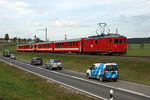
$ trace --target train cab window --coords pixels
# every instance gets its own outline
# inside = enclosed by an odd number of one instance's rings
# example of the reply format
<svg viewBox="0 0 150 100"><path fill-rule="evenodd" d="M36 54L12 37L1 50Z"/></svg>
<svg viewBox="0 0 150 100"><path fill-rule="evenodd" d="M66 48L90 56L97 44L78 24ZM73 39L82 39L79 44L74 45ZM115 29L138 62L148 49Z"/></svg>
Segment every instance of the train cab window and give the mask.
<svg viewBox="0 0 150 100"><path fill-rule="evenodd" d="M75 46L75 42L73 42L73 46Z"/></svg>
<svg viewBox="0 0 150 100"><path fill-rule="evenodd" d="M84 46L86 43L86 41L84 41Z"/></svg>
<svg viewBox="0 0 150 100"><path fill-rule="evenodd" d="M123 39L123 43L126 43L126 39Z"/></svg>
<svg viewBox="0 0 150 100"><path fill-rule="evenodd" d="M112 39L110 39L110 45L112 43Z"/></svg>
<svg viewBox="0 0 150 100"><path fill-rule="evenodd" d="M95 44L98 44L98 41L96 39Z"/></svg>
<svg viewBox="0 0 150 100"><path fill-rule="evenodd" d="M70 42L70 46L72 46L72 42Z"/></svg>
<svg viewBox="0 0 150 100"><path fill-rule="evenodd" d="M120 39L120 44L122 44L122 39Z"/></svg>
<svg viewBox="0 0 150 100"><path fill-rule="evenodd" d="M91 39L91 44L93 44L93 41Z"/></svg>
<svg viewBox="0 0 150 100"><path fill-rule="evenodd" d="M118 43L118 39L114 39L114 43Z"/></svg>

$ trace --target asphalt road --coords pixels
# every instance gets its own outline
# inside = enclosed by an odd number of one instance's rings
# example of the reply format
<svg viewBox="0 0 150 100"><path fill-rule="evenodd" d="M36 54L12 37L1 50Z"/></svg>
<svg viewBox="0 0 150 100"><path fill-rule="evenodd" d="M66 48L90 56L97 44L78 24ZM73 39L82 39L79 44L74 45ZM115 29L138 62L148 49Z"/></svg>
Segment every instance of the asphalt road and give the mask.
<svg viewBox="0 0 150 100"><path fill-rule="evenodd" d="M0 60L10 63L12 64L10 65L14 65L19 68L25 70L29 72L45 78L48 79L52 80L66 86L77 90L81 92L83 92L87 94L95 97L101 99L109 99L109 92L112 88L114 92L114 100L150 100L150 94L149 96L150 87L148 86L136 84L128 82L120 81L120 80L117 82L100 82L97 80L90 79L86 79L86 77L83 73L73 72L75 71L61 70L49 70L45 69L41 66L35 66L31 65L27 62L19 60L14 60L4 57L0 55ZM124 88L124 87L128 87L129 84L131 88L132 87L133 90L128 90L128 88ZM137 89L135 85L137 85L139 89ZM138 90L142 90L140 89L145 89L143 90L139 92ZM135 90L136 90L136 92L132 91ZM145 91L145 93L143 92L142 91ZM117 87L118 85L120 86L118 87ZM122 84L120 85L118 84Z"/></svg>

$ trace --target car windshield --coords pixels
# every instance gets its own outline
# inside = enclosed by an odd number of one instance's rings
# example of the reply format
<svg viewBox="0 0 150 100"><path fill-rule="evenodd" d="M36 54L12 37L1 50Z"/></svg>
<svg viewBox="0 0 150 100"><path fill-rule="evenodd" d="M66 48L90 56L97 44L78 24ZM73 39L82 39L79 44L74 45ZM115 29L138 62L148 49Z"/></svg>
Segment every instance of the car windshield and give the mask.
<svg viewBox="0 0 150 100"><path fill-rule="evenodd" d="M106 67L106 71L117 71L118 70L117 65L107 65Z"/></svg>
<svg viewBox="0 0 150 100"><path fill-rule="evenodd" d="M62 62L60 60L54 60L54 63Z"/></svg>
<svg viewBox="0 0 150 100"><path fill-rule="evenodd" d="M12 56L15 56L15 54L12 54Z"/></svg>
<svg viewBox="0 0 150 100"><path fill-rule="evenodd" d="M36 60L41 60L41 58L36 58Z"/></svg>

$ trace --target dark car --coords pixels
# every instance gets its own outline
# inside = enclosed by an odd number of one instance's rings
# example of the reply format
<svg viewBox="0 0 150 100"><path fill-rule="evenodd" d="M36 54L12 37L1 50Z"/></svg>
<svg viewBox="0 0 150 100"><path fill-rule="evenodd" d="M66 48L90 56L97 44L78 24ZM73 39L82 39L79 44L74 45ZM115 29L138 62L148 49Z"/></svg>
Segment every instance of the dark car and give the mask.
<svg viewBox="0 0 150 100"><path fill-rule="evenodd" d="M32 57L31 64L32 65L42 65L43 63L42 58L38 57L34 57L33 59Z"/></svg>

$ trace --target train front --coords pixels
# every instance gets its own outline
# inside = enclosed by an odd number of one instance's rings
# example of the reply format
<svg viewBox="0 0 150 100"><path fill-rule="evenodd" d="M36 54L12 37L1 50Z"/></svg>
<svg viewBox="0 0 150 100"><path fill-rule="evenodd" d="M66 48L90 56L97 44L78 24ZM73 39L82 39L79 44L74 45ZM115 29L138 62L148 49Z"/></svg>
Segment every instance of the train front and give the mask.
<svg viewBox="0 0 150 100"><path fill-rule="evenodd" d="M112 39L112 43L110 53L115 54L120 54L118 55L122 54L126 54L127 50L127 38L124 36L119 36L115 37L110 38Z"/></svg>

